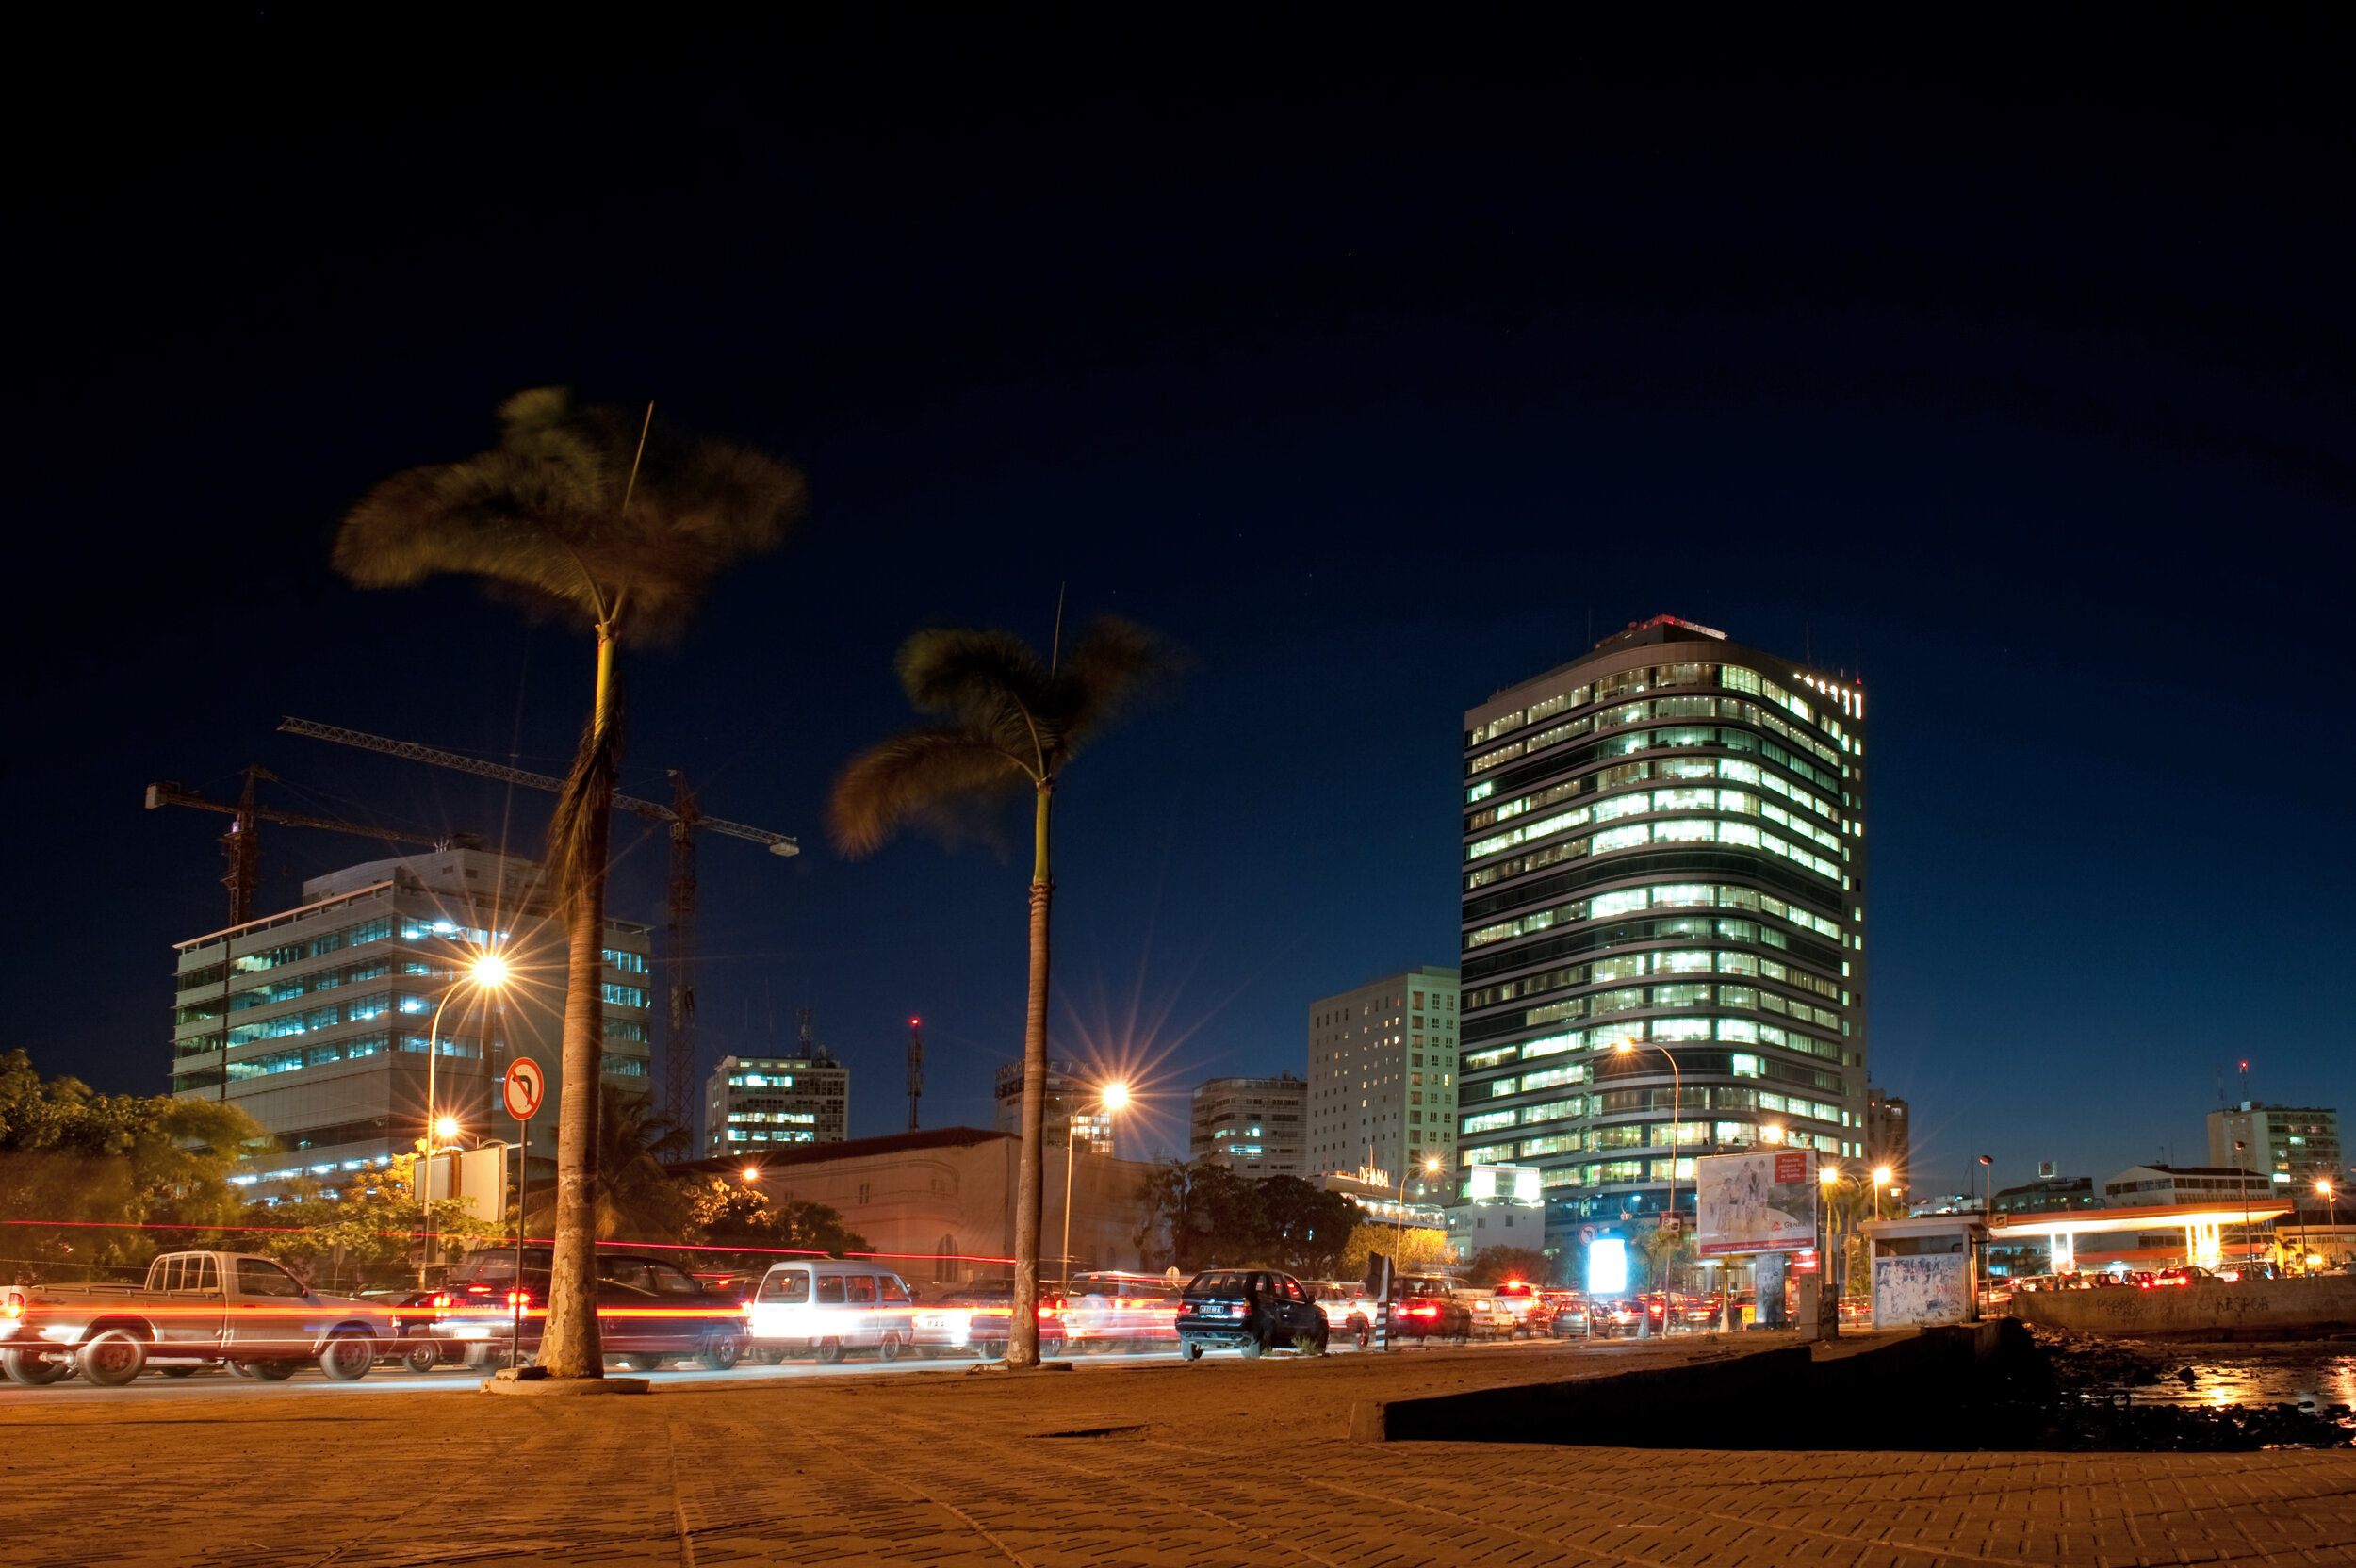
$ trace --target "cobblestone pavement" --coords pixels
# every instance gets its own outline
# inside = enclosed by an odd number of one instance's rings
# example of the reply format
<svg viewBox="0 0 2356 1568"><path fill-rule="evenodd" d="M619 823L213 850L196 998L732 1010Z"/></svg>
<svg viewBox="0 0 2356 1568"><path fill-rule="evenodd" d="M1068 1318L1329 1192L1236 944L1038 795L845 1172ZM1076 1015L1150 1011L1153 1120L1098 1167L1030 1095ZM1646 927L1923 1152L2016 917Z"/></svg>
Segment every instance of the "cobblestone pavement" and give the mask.
<svg viewBox="0 0 2356 1568"><path fill-rule="evenodd" d="M1083 1367L1074 1373L680 1384L642 1398L548 1400L357 1392L273 1400L243 1387L171 1402L0 1405L0 1555L12 1564L267 1564L270 1568L373 1568L448 1563L669 1564L1250 1564L1261 1568L1560 1563L1703 1568L1781 1565L2356 1563L2356 1454L2291 1451L2241 1455L1790 1453L1473 1445L1354 1445L1346 1440L1351 1402L1659 1364L1701 1348L1629 1348ZM1696 1434L1774 1423L1773 1410L1694 1411Z"/></svg>

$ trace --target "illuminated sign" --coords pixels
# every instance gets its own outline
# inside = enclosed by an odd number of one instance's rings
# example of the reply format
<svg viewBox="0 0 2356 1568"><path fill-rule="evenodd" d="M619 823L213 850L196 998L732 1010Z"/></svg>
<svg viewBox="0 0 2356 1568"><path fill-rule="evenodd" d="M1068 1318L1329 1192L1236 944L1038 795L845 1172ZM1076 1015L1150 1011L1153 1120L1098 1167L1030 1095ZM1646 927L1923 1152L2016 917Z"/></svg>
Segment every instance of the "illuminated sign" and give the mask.
<svg viewBox="0 0 2356 1568"><path fill-rule="evenodd" d="M1612 1296L1624 1292L1628 1285L1628 1264L1626 1243L1619 1238L1605 1238L1589 1243L1587 1250L1587 1290L1591 1296Z"/></svg>

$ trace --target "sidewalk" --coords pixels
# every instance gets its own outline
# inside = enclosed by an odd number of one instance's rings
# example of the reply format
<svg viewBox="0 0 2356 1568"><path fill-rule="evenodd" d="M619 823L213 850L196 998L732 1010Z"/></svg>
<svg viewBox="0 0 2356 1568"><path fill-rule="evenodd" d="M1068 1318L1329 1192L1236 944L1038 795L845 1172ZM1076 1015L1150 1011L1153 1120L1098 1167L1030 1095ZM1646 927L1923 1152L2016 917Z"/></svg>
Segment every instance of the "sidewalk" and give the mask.
<svg viewBox="0 0 2356 1568"><path fill-rule="evenodd" d="M1798 1454L1346 1442L1352 1402L1668 1364L1710 1348L1660 1344L1090 1368L1018 1378L988 1373L672 1386L646 1397L576 1401L222 1386L220 1396L109 1406L105 1399L0 1410L0 1548L11 1564L212 1564L276 1568L370 1568L448 1563L712 1564L1316 1564L1330 1568L1425 1564L1860 1565L1953 1563L2356 1563L2356 1454L2290 1451L2238 1455ZM1696 1411L1696 1435L1775 1421L1774 1410Z"/></svg>

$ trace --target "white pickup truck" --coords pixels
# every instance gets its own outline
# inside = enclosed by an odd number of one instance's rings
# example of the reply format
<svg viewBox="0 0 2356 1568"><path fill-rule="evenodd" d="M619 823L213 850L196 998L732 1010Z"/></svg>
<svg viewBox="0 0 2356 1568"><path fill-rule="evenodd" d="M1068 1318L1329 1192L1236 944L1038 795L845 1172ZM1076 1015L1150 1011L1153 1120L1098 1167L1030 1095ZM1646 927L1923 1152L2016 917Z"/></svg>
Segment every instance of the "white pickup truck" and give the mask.
<svg viewBox="0 0 2356 1568"><path fill-rule="evenodd" d="M109 1386L128 1384L150 1365L167 1376L185 1376L204 1365L226 1364L235 1372L267 1380L281 1380L310 1362L333 1380L347 1381L362 1378L381 1356L399 1352L401 1323L384 1307L359 1299L318 1293L267 1256L231 1252L181 1251L156 1257L142 1284L15 1284L0 1286L0 1370L25 1387L50 1384L76 1370L90 1382Z"/></svg>

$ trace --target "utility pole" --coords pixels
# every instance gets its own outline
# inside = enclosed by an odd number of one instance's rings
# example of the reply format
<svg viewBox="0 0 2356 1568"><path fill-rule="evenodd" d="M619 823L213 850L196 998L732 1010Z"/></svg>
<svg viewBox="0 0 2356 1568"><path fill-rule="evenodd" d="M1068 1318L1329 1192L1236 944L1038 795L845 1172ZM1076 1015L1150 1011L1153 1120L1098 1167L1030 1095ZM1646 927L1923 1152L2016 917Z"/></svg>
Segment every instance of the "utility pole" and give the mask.
<svg viewBox="0 0 2356 1568"><path fill-rule="evenodd" d="M910 1026L908 1060L907 1090L909 1105L908 1132L913 1133L919 1130L919 1103L923 1090L924 1046L920 1019L912 1017L909 1021Z"/></svg>

